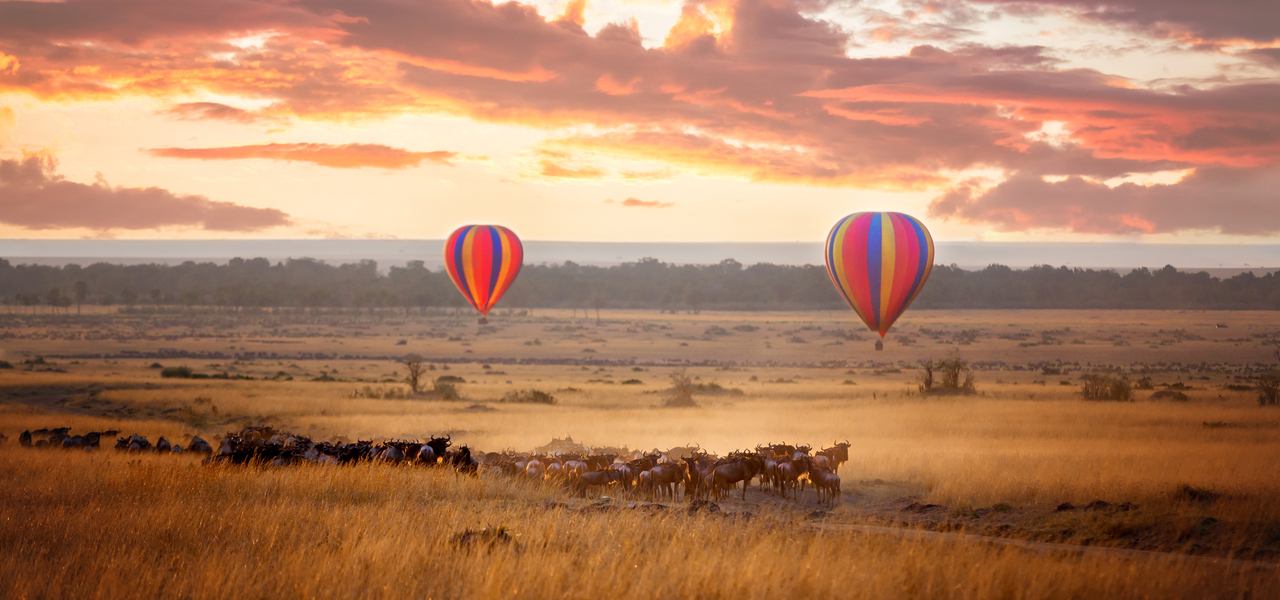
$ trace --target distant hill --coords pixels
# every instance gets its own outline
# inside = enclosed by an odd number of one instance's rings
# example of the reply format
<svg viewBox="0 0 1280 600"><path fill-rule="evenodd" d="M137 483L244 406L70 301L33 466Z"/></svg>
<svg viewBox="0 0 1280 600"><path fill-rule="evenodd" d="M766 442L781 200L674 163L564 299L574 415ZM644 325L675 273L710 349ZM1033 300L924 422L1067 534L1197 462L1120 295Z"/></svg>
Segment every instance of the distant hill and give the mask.
<svg viewBox="0 0 1280 600"><path fill-rule="evenodd" d="M262 257L274 262L294 258L311 258L334 264L374 260L382 270L420 260L429 268L439 268L442 240L0 240L0 256L15 264L86 265L96 262L119 264L179 264L187 260L225 263L234 257ZM1137 267L1159 268L1169 264L1181 269L1226 269L1223 274L1234 274L1246 269L1259 273L1280 267L1280 244L1250 244L1034 243L938 242L935 262L974 270L996 263L1020 269L1042 264L1126 270ZM705 265L731 259L743 264L811 265L822 264L821 242L745 243L580 242L526 241L526 264L560 264L568 261L583 265L610 266L652 257L666 263Z"/></svg>

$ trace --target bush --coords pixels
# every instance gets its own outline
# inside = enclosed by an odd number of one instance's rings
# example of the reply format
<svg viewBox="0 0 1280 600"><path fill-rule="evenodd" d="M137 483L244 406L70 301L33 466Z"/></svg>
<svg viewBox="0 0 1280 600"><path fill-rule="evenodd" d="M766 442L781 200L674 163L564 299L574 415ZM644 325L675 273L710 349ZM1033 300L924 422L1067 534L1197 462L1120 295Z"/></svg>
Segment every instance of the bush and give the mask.
<svg viewBox="0 0 1280 600"><path fill-rule="evenodd" d="M1189 396L1182 391L1166 389L1154 392L1150 397L1153 400L1167 400L1183 402L1189 400Z"/></svg>
<svg viewBox="0 0 1280 600"><path fill-rule="evenodd" d="M194 374L191 368L184 366L179 366L177 367L166 367L161 370L161 377L166 378L192 378Z"/></svg>
<svg viewBox="0 0 1280 600"><path fill-rule="evenodd" d="M553 405L557 402L552 394L536 389L528 389L526 390L515 390L507 393L501 398L500 402L507 403L527 403Z"/></svg>
<svg viewBox="0 0 1280 600"><path fill-rule="evenodd" d="M431 393L439 400L453 401L462 400L461 395L457 388L455 383L438 380L434 383L434 388Z"/></svg>
<svg viewBox="0 0 1280 600"><path fill-rule="evenodd" d="M1132 386L1127 377L1121 375L1099 374L1090 374L1083 377L1082 395L1086 400L1105 401L1132 401Z"/></svg>
<svg viewBox="0 0 1280 600"><path fill-rule="evenodd" d="M442 383L455 384L465 383L465 379L463 377L454 375L444 375L436 378L435 382L437 385Z"/></svg>
<svg viewBox="0 0 1280 600"><path fill-rule="evenodd" d="M10 362L2 360L0 360L0 369L13 369L14 367Z"/></svg>
<svg viewBox="0 0 1280 600"><path fill-rule="evenodd" d="M694 400L693 396L698 387L684 369L672 373L670 377L672 385L667 391L665 400L663 404L664 407L694 407L698 406Z"/></svg>

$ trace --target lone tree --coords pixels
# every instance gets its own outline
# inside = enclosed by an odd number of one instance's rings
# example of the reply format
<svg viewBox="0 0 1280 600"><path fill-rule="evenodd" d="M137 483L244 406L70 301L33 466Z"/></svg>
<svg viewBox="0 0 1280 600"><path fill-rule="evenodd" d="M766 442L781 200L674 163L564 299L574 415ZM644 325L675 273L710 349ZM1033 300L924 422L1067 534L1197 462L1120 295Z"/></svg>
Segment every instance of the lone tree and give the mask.
<svg viewBox="0 0 1280 600"><path fill-rule="evenodd" d="M1103 401L1133 401L1132 385L1127 377L1123 374L1095 373L1082 376L1081 394L1086 400Z"/></svg>
<svg viewBox="0 0 1280 600"><path fill-rule="evenodd" d="M967 395L976 393L976 386L973 372L967 361L963 359L956 353L952 357L941 360L928 360L921 363L921 381L919 387L920 393L928 395Z"/></svg>
<svg viewBox="0 0 1280 600"><path fill-rule="evenodd" d="M415 354L408 354L402 358L400 362L405 366L407 374L406 377L406 383L410 386L412 393L417 394L420 392L421 380L425 368L423 356Z"/></svg>
<svg viewBox="0 0 1280 600"><path fill-rule="evenodd" d="M694 392L698 387L686 370L681 369L670 374L671 386L667 391L666 399L663 404L664 407L696 407L697 403L693 399Z"/></svg>
<svg viewBox="0 0 1280 600"><path fill-rule="evenodd" d="M1275 353L1276 364L1270 370L1260 375L1256 379L1256 386L1259 394L1258 399L1259 404L1263 406L1274 406L1280 404L1280 348L1276 348Z"/></svg>

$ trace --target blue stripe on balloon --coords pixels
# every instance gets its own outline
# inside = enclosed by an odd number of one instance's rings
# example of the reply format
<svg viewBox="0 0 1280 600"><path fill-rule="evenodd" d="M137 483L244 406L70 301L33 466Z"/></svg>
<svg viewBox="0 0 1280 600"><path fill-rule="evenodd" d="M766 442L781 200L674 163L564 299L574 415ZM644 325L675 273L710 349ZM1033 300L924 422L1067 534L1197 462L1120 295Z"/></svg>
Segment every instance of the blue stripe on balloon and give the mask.
<svg viewBox="0 0 1280 600"><path fill-rule="evenodd" d="M460 231L455 243L453 251L453 262L454 270L458 275L458 285L464 296L472 305L476 304L474 298L468 286L463 258L463 248L468 234L474 226L467 226Z"/></svg>
<svg viewBox="0 0 1280 600"><path fill-rule="evenodd" d="M489 299L491 305L495 302L493 295L497 288L501 269L503 262L503 251L504 241L497 228L493 226L488 226L492 245L491 262L491 276L489 286Z"/></svg>
<svg viewBox="0 0 1280 600"><path fill-rule="evenodd" d="M922 279L927 269L927 264L929 260L927 241L922 224L916 219L907 215L903 215L907 221L912 226L918 250L918 262L916 266L916 271L913 283L909 293L905 296L905 300L909 302L919 289L922 284ZM901 307L905 310L906 306Z"/></svg>
<svg viewBox="0 0 1280 600"><path fill-rule="evenodd" d="M871 319L874 323L873 328L878 329L880 325L880 290L882 283L882 213L877 212L872 215L868 233L868 245L867 252L869 288L872 306L872 314Z"/></svg>

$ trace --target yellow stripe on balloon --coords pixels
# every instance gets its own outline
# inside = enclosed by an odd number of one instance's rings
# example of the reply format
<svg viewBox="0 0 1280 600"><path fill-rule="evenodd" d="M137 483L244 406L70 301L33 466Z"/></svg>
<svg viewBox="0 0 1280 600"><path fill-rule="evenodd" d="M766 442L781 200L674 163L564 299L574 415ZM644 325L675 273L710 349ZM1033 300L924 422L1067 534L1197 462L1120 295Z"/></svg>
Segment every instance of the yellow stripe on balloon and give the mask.
<svg viewBox="0 0 1280 600"><path fill-rule="evenodd" d="M467 283L468 290L471 290L472 297L479 309L483 310L485 308L480 305L480 292L479 288L476 284L476 279L472 257L474 237L478 228L473 226L467 232L462 242L462 253L463 275Z"/></svg>
<svg viewBox="0 0 1280 600"><path fill-rule="evenodd" d="M495 298L501 291L507 280L511 265L511 252L512 242L509 238L506 229L499 227L495 227L495 233L499 238L502 251L502 259L497 284L490 299L490 306L496 302Z"/></svg>
<svg viewBox="0 0 1280 600"><path fill-rule="evenodd" d="M894 229L891 218L890 213L880 213L881 231L881 263L880 308L879 322L881 331L885 330L884 324L889 320L891 294L894 284L894 271L896 246Z"/></svg>

